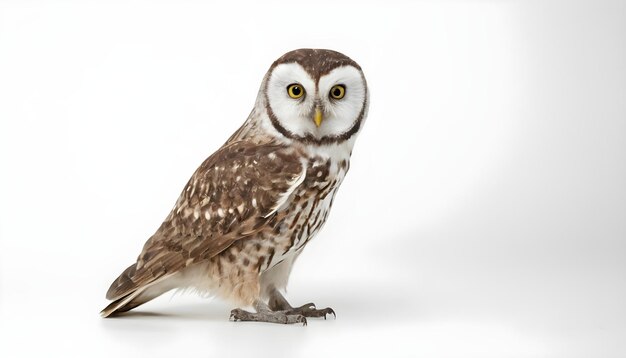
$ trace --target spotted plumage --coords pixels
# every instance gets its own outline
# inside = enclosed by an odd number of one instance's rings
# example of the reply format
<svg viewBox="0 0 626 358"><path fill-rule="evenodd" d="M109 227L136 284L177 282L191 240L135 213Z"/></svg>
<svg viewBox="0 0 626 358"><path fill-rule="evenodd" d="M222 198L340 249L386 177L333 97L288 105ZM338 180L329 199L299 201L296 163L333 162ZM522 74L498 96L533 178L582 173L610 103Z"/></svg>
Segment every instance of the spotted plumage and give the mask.
<svg viewBox="0 0 626 358"><path fill-rule="evenodd" d="M325 315L331 311L308 307L292 308L280 293L285 287L294 261L327 220L337 190L348 170L353 145L367 115L368 97L366 82L360 67L353 61L340 53L328 50L301 49L287 53L273 63L264 79L254 108L247 121L223 146L201 164L184 188L171 212L145 245L136 262L125 270L111 286L106 295L113 302L101 312L104 317L133 309L171 289L191 287L226 299L240 305L255 306L257 314L235 309L232 314L235 320L254 320L285 323L306 322L305 316ZM300 87L299 97L289 94L286 88L294 83Z"/></svg>

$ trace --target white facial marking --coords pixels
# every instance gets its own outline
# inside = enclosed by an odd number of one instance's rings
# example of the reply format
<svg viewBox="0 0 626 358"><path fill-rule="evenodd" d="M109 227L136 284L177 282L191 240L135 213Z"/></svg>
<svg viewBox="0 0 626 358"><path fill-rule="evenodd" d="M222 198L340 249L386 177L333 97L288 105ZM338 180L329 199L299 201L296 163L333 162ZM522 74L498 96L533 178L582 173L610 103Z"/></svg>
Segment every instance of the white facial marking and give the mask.
<svg viewBox="0 0 626 358"><path fill-rule="evenodd" d="M317 87L313 79L298 63L287 63L276 66L268 80L267 89L267 96L271 110L281 127L297 136L302 137L312 136L318 139L328 136L339 136L349 131L356 123L363 108L366 96L366 86L360 71L352 66L343 66L335 69L320 78ZM288 96L287 87L295 83L299 84L306 92L301 98L295 99ZM330 92L334 85L342 85L346 88L344 97L340 99L330 99ZM322 110L322 123L318 128L314 121L316 105Z"/></svg>
<svg viewBox="0 0 626 358"><path fill-rule="evenodd" d="M320 96L324 110L324 119L322 124L319 128L319 136L326 136L337 135L349 131L355 124L362 110L366 95L365 84L359 70L351 66L345 66L334 69L326 75L321 77L318 84ZM341 85L345 86L345 96L341 99L333 99L329 96L331 89L336 85Z"/></svg>
<svg viewBox="0 0 626 358"><path fill-rule="evenodd" d="M315 82L299 64L293 63L286 63L275 67L269 80L267 88L267 94L270 106L277 119L284 128L293 133L299 135L303 135L308 132L313 132L316 127L312 115L314 108L316 95ZM287 92L287 87L294 83L299 84L305 91L304 95L298 99L294 99L289 96Z"/></svg>

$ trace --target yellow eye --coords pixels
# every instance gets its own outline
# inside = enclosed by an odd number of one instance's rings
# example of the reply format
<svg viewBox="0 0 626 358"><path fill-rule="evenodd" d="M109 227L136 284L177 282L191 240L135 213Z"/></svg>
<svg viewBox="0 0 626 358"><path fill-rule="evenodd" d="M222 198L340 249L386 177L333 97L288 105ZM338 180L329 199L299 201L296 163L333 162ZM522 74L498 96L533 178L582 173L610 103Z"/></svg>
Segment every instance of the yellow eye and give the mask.
<svg viewBox="0 0 626 358"><path fill-rule="evenodd" d="M330 97L334 99L341 99L345 96L345 92L346 90L344 85L336 85L332 87L330 91Z"/></svg>
<svg viewBox="0 0 626 358"><path fill-rule="evenodd" d="M296 99L301 98L304 94L305 93L304 89L301 85L297 84L292 84L287 87L287 90L288 94L291 98Z"/></svg>

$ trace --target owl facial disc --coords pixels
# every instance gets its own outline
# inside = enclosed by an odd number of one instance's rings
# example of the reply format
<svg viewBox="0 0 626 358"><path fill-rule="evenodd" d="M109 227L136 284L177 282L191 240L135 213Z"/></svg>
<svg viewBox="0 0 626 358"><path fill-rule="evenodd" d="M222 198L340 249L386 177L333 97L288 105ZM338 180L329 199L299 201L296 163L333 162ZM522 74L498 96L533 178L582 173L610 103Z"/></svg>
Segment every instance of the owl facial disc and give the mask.
<svg viewBox="0 0 626 358"><path fill-rule="evenodd" d="M366 81L359 65L344 55L331 50L302 49L286 53L272 65L264 82L264 95L265 109L273 127L285 137L302 142L319 144L340 143L350 138L358 132L366 116L368 104L368 95Z"/></svg>

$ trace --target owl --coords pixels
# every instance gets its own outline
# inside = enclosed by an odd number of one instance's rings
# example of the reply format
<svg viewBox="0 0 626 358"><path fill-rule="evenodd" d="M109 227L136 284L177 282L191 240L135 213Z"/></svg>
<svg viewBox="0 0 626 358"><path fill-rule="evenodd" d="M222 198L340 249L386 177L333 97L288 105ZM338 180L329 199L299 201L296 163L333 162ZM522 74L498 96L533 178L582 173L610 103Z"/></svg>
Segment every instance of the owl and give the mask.
<svg viewBox="0 0 626 358"><path fill-rule="evenodd" d="M284 54L273 63L264 77L252 112L240 128L227 140L225 144L202 163L185 186L174 207L154 234L147 240L136 262L123 271L109 288L105 298L113 301L100 313L104 318L131 310L172 289L191 288L203 293L220 297L240 307L254 307L254 312L238 308L231 310L231 320L306 324L306 317L324 317L335 312L330 308L319 309L311 303L294 308L283 295L293 264L306 246L322 228L327 219L337 191L347 172L353 147L367 117L369 101L368 89L362 69L355 61L336 51L320 49L299 49Z"/></svg>

